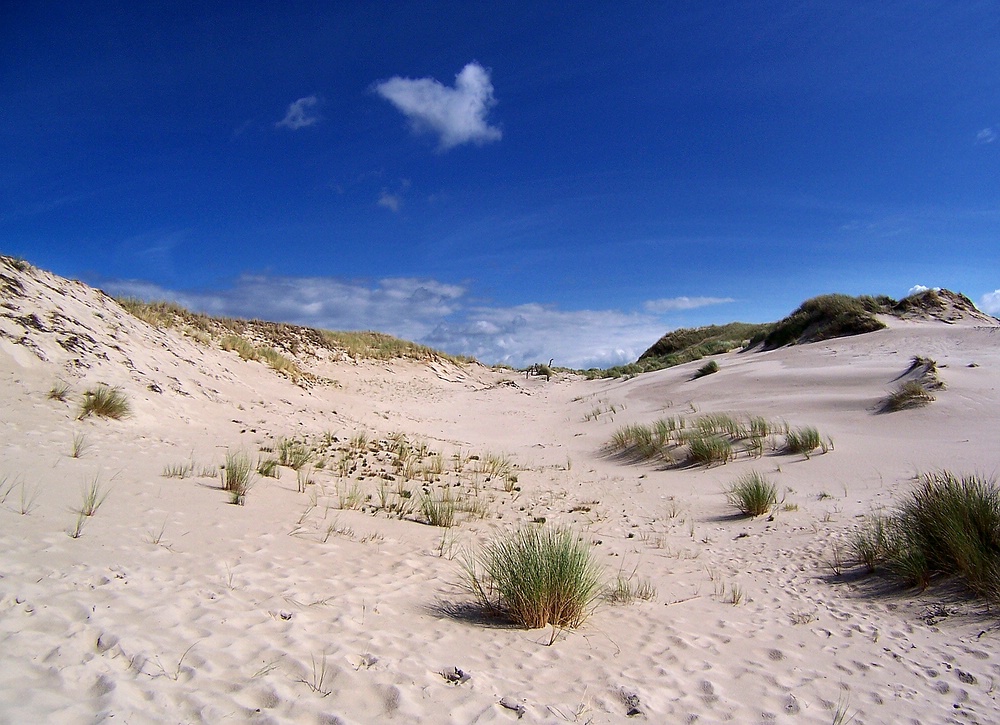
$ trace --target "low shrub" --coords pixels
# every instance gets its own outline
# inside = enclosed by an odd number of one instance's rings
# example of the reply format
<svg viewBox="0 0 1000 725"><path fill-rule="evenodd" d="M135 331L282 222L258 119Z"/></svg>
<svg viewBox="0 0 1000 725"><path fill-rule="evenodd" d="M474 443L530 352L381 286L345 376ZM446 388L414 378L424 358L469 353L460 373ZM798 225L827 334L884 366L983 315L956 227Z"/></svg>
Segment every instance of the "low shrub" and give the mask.
<svg viewBox="0 0 1000 725"><path fill-rule="evenodd" d="M594 561L589 546L569 529L540 526L527 526L499 537L486 545L480 553L465 564L467 584L481 606L489 612L503 617L525 628L539 628L551 624L558 627L577 627L585 620L596 597L600 594L602 581L601 569Z"/></svg>

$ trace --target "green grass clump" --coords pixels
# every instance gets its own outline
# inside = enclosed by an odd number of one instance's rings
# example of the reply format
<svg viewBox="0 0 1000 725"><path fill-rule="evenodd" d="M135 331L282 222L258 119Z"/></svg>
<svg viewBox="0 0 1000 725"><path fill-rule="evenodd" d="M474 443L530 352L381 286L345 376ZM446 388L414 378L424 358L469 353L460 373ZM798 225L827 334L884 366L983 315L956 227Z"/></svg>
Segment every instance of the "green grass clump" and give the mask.
<svg viewBox="0 0 1000 725"><path fill-rule="evenodd" d="M710 434L708 435L697 435L690 438L688 442L689 448L689 459L692 463L700 465L725 464L734 457L732 445L729 440L719 435Z"/></svg>
<svg viewBox="0 0 1000 725"><path fill-rule="evenodd" d="M273 458L261 458L258 463L257 468L257 473L263 477L270 478L278 478L279 474L278 468L279 464L277 460Z"/></svg>
<svg viewBox="0 0 1000 725"><path fill-rule="evenodd" d="M775 485L760 473L751 472L738 479L726 492L728 502L746 516L755 517L767 513L777 502L777 491Z"/></svg>
<svg viewBox="0 0 1000 725"><path fill-rule="evenodd" d="M424 495L421 500L421 510L429 525L447 528L454 527L458 502L447 492L440 498L435 498L429 494Z"/></svg>
<svg viewBox="0 0 1000 725"><path fill-rule="evenodd" d="M244 506L246 495L252 487L254 482L252 477L254 469L250 456L244 451L229 451L226 456L223 479L223 488L231 494L231 504Z"/></svg>
<svg viewBox="0 0 1000 725"><path fill-rule="evenodd" d="M892 300L867 297L852 297L841 294L829 294L816 297L806 301L790 315L777 323L764 339L764 346L770 349L790 344L820 341L833 338L861 334L882 329L886 326L874 316L878 313L887 313L891 311L888 305Z"/></svg>
<svg viewBox="0 0 1000 725"><path fill-rule="evenodd" d="M595 563L588 545L569 529L529 526L501 536L486 545L476 557L466 562L465 568L468 586L481 606L489 612L503 617L524 628L539 628L551 624L558 627L577 627L585 620L595 599L601 591L601 568Z"/></svg>
<svg viewBox="0 0 1000 725"><path fill-rule="evenodd" d="M720 369L718 364L716 361L712 360L698 368L692 379L697 379L712 374L717 373Z"/></svg>
<svg viewBox="0 0 1000 725"><path fill-rule="evenodd" d="M879 408L880 412L895 412L927 405L935 400L935 396L929 392L921 382L912 380L903 383L898 387L882 401Z"/></svg>
<svg viewBox="0 0 1000 725"><path fill-rule="evenodd" d="M313 458L313 451L305 445L290 439L282 439L278 445L278 453L277 464L289 467L297 471L310 462Z"/></svg>
<svg viewBox="0 0 1000 725"><path fill-rule="evenodd" d="M101 384L84 393L79 416L80 419L93 415L115 419L121 419L130 415L131 409L127 397L121 388Z"/></svg>
<svg viewBox="0 0 1000 725"><path fill-rule="evenodd" d="M917 486L894 513L887 516L871 517L856 535L853 545L856 560L874 571L883 570L906 585L927 588L935 579L958 578L976 595L995 600L1000 599L1000 495L995 480L973 475L960 477L946 471L922 475Z"/></svg>
<svg viewBox="0 0 1000 725"><path fill-rule="evenodd" d="M257 348L247 339L238 335L226 335L220 341L220 345L224 351L234 351L244 360L257 360L259 356Z"/></svg>
<svg viewBox="0 0 1000 725"><path fill-rule="evenodd" d="M55 400L62 402L66 401L69 391L69 385L62 381L56 381L50 389L47 395L48 399Z"/></svg>
<svg viewBox="0 0 1000 725"><path fill-rule="evenodd" d="M823 443L820 434L816 428L810 426L793 430L787 431L784 451L793 455L799 453L807 456L816 449L822 447Z"/></svg>

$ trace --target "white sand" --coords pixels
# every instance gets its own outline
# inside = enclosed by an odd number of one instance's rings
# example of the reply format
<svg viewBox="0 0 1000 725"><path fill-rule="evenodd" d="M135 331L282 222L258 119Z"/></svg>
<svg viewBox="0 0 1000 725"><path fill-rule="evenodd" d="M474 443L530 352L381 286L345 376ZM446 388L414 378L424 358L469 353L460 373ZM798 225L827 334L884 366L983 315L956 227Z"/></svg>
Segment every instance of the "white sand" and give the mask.
<svg viewBox="0 0 1000 725"><path fill-rule="evenodd" d="M303 366L338 383L301 388L263 365L143 324L94 289L38 271L20 274L0 264L0 387L3 391L0 532L0 722L296 722L513 722L518 714L499 702L522 705L524 722L616 722L625 720L630 694L639 700L640 720L655 722L833 722L838 707L856 722L997 722L1000 669L996 613L949 590L898 591L850 571L838 577L830 565L866 513L897 501L920 471L1000 472L1000 329L982 323L899 322L870 335L778 350L718 356L721 372L691 382L696 363L620 382L533 378L449 363L300 360ZM335 435L343 442L363 429L375 440L400 432L444 455L504 453L518 465L518 491L506 494L496 480L480 483L492 514L445 531L416 521L338 508L336 456L300 494L294 470L258 480L243 507L231 505L214 473L231 447L257 451L278 438ZM655 585L657 598L628 605L602 604L578 631L520 630L471 618L461 583L461 552L501 531L538 517L577 527L610 575L635 573ZM836 443L827 455L746 458L715 468L672 470L624 463L602 453L608 438L622 424L710 412L750 413L817 428ZM881 415L872 412L914 354L936 359L947 388L926 408ZM752 468L776 481L785 501L771 520L734 518L723 487ZM98 382L123 386L134 413L125 420L76 419L80 395ZM109 495L73 539L83 487L96 480ZM164 468L194 461L193 476L163 477ZM47 398L58 379L71 384L66 403ZM470 678L453 685L441 674L457 666ZM74 436L84 436L84 454L71 458Z"/></svg>

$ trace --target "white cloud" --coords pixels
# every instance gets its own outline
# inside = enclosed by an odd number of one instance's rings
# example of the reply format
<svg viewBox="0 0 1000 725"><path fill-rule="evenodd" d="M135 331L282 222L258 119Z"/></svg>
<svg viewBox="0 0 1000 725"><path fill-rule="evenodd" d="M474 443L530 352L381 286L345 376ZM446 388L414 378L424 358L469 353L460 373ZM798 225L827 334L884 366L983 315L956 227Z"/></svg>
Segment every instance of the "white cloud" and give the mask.
<svg viewBox="0 0 1000 725"><path fill-rule="evenodd" d="M932 290L936 291L940 291L942 287L928 287L920 284L916 284L909 289L906 294L907 297L925 292Z"/></svg>
<svg viewBox="0 0 1000 725"><path fill-rule="evenodd" d="M397 194L393 194L383 190L380 194L377 204L394 212L398 212L402 203L402 197Z"/></svg>
<svg viewBox="0 0 1000 725"><path fill-rule="evenodd" d="M397 76L374 85L375 90L411 120L415 132L434 132L439 135L441 148L445 150L467 142L482 143L499 140L502 134L500 128L487 124L486 117L491 107L496 104L489 72L476 62L466 65L456 77L455 87L449 88L432 78L409 79Z"/></svg>
<svg viewBox="0 0 1000 725"><path fill-rule="evenodd" d="M387 278L371 283L322 277L286 277L244 274L231 288L209 292L176 292L140 281L105 282L104 287L115 294L136 296L145 299L170 299L188 308L214 315L282 321L334 330L376 330L417 342L429 334L442 320L459 310L466 290L461 286L414 278Z"/></svg>
<svg viewBox="0 0 1000 725"><path fill-rule="evenodd" d="M313 95L307 97L301 98L290 104L287 110L285 117L280 121L276 122L275 127L284 127L294 130L316 124L320 119L315 111L318 104L318 100L317 96Z"/></svg>
<svg viewBox="0 0 1000 725"><path fill-rule="evenodd" d="M985 294L981 297L978 305L979 309L993 316L1000 316L1000 289Z"/></svg>
<svg viewBox="0 0 1000 725"><path fill-rule="evenodd" d="M477 307L469 310L458 320L444 321L422 342L438 348L466 352L485 362L499 362L519 367L554 359L556 365L578 368L607 367L634 361L665 332L661 323L647 315L606 310L563 311L553 307L533 303L506 308Z"/></svg>
<svg viewBox="0 0 1000 725"><path fill-rule="evenodd" d="M535 303L504 308L470 304L468 288L427 279L387 278L374 281L353 281L324 277L292 277L244 275L228 289L206 292L177 292L143 281L105 281L102 286L111 293L148 299L170 299L190 309L214 315L282 321L335 330L377 330L453 353L473 355L485 363L503 362L519 368L554 357L557 365L582 368L605 367L632 362L667 331L656 315L610 310L564 310Z"/></svg>
<svg viewBox="0 0 1000 725"><path fill-rule="evenodd" d="M976 144L987 144L992 143L997 139L998 135L997 131L993 127L988 127L981 130L977 133L976 140Z"/></svg>
<svg viewBox="0 0 1000 725"><path fill-rule="evenodd" d="M662 314L668 312L691 310L707 306L730 303L736 301L732 298L696 297L679 296L679 297L650 300L643 303L643 309L652 314Z"/></svg>

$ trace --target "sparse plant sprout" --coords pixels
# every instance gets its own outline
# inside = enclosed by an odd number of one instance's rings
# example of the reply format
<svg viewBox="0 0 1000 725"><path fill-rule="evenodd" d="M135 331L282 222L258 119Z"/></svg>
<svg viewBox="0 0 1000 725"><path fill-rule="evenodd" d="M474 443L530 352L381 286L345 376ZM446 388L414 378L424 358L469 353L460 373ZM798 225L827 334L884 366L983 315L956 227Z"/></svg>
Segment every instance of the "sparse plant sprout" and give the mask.
<svg viewBox="0 0 1000 725"><path fill-rule="evenodd" d="M69 392L69 385L63 381L56 381L50 389L47 395L48 399L55 400L62 402L66 402Z"/></svg>
<svg viewBox="0 0 1000 725"><path fill-rule="evenodd" d="M361 507L364 499L364 495L359 484L355 482L349 488L344 484L338 484L337 489L338 503L339 509L357 509Z"/></svg>
<svg viewBox="0 0 1000 725"><path fill-rule="evenodd" d="M81 433L76 433L73 437L72 445L70 454L72 458L80 458L83 454L88 446L85 434Z"/></svg>
<svg viewBox="0 0 1000 725"><path fill-rule="evenodd" d="M649 580L643 579L635 580L635 571L630 576L626 577L620 574L613 583L606 586L603 597L610 603L627 605L633 603L637 600L648 601L655 599L657 592L655 587Z"/></svg>
<svg viewBox="0 0 1000 725"><path fill-rule="evenodd" d="M262 458L258 461L257 472L260 476L268 478L279 478L279 465L277 460L273 458Z"/></svg>
<svg viewBox="0 0 1000 725"><path fill-rule="evenodd" d="M83 489L83 500L79 513L86 517L90 517L94 515L106 499L108 495L109 491L102 491L98 477L96 477Z"/></svg>
<svg viewBox="0 0 1000 725"><path fill-rule="evenodd" d="M303 467L296 470L297 490L300 493L304 493L309 485L315 484L311 477L309 467Z"/></svg>
<svg viewBox="0 0 1000 725"><path fill-rule="evenodd" d="M115 419L121 419L130 415L131 409L127 398L121 387L110 387L104 384L100 384L84 393L79 416L80 419L93 415Z"/></svg>
<svg viewBox="0 0 1000 725"><path fill-rule="evenodd" d="M29 515L36 507L36 503L40 493L40 488L37 483L29 487L22 479L20 482L20 491L18 512L22 515Z"/></svg>
<svg viewBox="0 0 1000 725"><path fill-rule="evenodd" d="M500 536L484 546L478 554L467 559L465 563L466 582L479 604L488 612L508 619L525 628L539 628L551 624L556 627L577 627L584 621L601 589L601 569L594 561L588 544L569 529L540 526L528 526Z"/></svg>
<svg viewBox="0 0 1000 725"><path fill-rule="evenodd" d="M766 514L777 501L777 489L765 476L757 472L750 472L737 480L726 492L727 498L730 504L746 516L754 517Z"/></svg>
<svg viewBox="0 0 1000 725"><path fill-rule="evenodd" d="M183 479L193 475L195 465L193 461L189 461L176 464L169 464L165 466L161 475L168 478L176 478Z"/></svg>
<svg viewBox="0 0 1000 725"><path fill-rule="evenodd" d="M243 450L227 452L223 478L223 488L230 493L232 504L241 506L245 504L246 495L252 487L254 482L252 477L254 469L250 456Z"/></svg>
<svg viewBox="0 0 1000 725"><path fill-rule="evenodd" d="M3 479L0 479L0 504L4 504L9 495L13 489L20 481L16 479L12 481L8 482L8 477L5 476Z"/></svg>
<svg viewBox="0 0 1000 725"><path fill-rule="evenodd" d="M81 537L84 524L88 517L84 516L83 512L78 512L75 526L73 530L68 533L72 538L76 539Z"/></svg>

